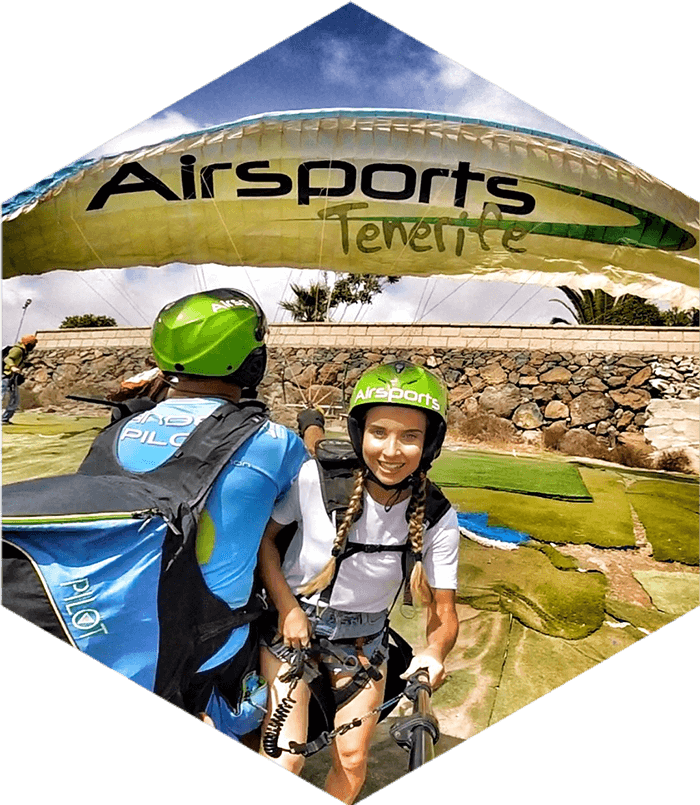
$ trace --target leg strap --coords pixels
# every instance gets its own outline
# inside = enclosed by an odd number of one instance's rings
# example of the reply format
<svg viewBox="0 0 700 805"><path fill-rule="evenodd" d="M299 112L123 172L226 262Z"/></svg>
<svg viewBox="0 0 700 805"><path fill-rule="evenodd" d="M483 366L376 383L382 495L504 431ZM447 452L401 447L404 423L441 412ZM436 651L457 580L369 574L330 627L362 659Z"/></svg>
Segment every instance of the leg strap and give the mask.
<svg viewBox="0 0 700 805"><path fill-rule="evenodd" d="M333 693L336 709L341 707L368 685L370 681L378 681L382 679L382 675L377 666L383 662L383 655L378 650L369 660L364 653L363 647L368 638L359 637L354 641L359 664L348 683L339 688L333 687ZM321 656L325 655L336 656L331 642L324 638L319 638ZM388 630L385 629L384 642L388 641Z"/></svg>

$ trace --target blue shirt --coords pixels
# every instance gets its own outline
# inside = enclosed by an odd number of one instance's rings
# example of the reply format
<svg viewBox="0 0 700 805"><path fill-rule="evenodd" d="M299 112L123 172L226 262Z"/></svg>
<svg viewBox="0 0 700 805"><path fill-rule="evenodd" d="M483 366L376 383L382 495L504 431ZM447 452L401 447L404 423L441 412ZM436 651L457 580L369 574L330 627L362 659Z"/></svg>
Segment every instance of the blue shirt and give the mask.
<svg viewBox="0 0 700 805"><path fill-rule="evenodd" d="M233 608L244 605L250 596L261 537L276 501L286 493L307 457L303 443L297 435L275 423L267 422L239 448L214 483L200 518L196 542L197 557L206 583L211 590ZM147 472L159 466L172 456L198 424L224 403L220 398L183 398L168 398L155 407L128 420L121 428L117 442L117 458L124 468L133 472ZM202 671L215 667L231 657L241 648L248 634L248 626L234 630L224 647L201 667Z"/></svg>

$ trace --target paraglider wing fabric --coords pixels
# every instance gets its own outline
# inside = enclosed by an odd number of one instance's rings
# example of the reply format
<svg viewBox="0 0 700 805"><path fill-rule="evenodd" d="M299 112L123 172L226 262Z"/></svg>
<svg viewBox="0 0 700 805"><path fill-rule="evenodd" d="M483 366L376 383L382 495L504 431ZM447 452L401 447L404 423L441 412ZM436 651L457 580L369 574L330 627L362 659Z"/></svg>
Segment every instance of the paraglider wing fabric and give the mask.
<svg viewBox="0 0 700 805"><path fill-rule="evenodd" d="M459 526L480 537L490 540L501 542L517 544L528 541L530 537L528 534L504 527L489 525L488 520L488 513L484 512L458 512L457 515Z"/></svg>
<svg viewBox="0 0 700 805"><path fill-rule="evenodd" d="M622 289L687 306L695 298L689 290L698 288L698 204L615 155L596 147L514 127L425 112L339 109L261 115L99 160L82 160L3 204L4 276L53 270L163 265L173 263L306 267L359 273L427 275L520 272L521 282L529 276L575 277L612 292Z"/></svg>

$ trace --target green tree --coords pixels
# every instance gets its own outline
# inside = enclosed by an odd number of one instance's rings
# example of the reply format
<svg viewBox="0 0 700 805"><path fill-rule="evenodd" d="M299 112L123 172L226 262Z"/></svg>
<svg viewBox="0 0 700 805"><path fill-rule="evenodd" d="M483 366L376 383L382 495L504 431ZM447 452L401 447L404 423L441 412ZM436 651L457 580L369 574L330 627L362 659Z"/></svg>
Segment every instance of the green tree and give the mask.
<svg viewBox="0 0 700 805"><path fill-rule="evenodd" d="M591 324L625 326L666 326L663 313L657 306L640 297L630 294L614 297L600 289L592 290L585 289L580 291L563 286L557 286L567 298L569 304L559 299L551 300L564 306L578 324ZM557 317L552 319L550 323L572 323Z"/></svg>
<svg viewBox="0 0 700 805"><path fill-rule="evenodd" d="M307 286L298 285L293 283L290 286L295 298L290 301L281 302L280 306L291 313L295 322L321 322L330 320L332 313L341 305L349 306L353 304L367 305L372 303L374 299L387 285L396 284L401 278L397 276L380 276L369 274L339 274L331 287L325 275L323 280L312 282Z"/></svg>
<svg viewBox="0 0 700 805"><path fill-rule="evenodd" d="M328 306L328 296L329 288L324 282L311 282L308 287L291 283L291 289L295 297L294 300L281 302L280 306L292 314L293 320L297 322L320 322L325 320Z"/></svg>
<svg viewBox="0 0 700 805"><path fill-rule="evenodd" d="M674 307L669 310L661 313L664 320L664 325L671 327L698 327L700 324L700 311L697 307L686 310L682 310Z"/></svg>
<svg viewBox="0 0 700 805"><path fill-rule="evenodd" d="M66 317L60 325L59 329L85 328L102 327L109 327L118 326L116 320L111 317L92 314L85 314L81 315L75 315Z"/></svg>

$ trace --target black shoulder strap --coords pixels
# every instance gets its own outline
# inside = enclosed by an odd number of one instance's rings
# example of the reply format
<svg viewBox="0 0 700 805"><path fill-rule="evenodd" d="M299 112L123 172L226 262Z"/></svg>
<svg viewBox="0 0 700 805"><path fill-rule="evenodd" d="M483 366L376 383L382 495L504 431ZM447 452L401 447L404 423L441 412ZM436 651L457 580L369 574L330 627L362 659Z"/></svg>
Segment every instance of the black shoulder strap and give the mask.
<svg viewBox="0 0 700 805"><path fill-rule="evenodd" d="M116 443L121 429L130 421L131 417L109 425L99 433L89 452L77 472L84 475L117 476L133 478L159 487L177 491L178 497L194 509L202 503L220 472L238 448L269 419L269 412L262 402L255 400L248 400L238 404L226 402L198 425L172 456L160 466L146 473L133 473L125 470L116 459Z"/></svg>
<svg viewBox="0 0 700 805"><path fill-rule="evenodd" d="M317 443L316 454L322 495L327 514L333 523L334 513L336 523L340 522L343 513L347 508L354 482L354 472L360 464L349 440L339 440L325 439ZM342 561L355 553L362 552L368 553L388 551L401 552L404 582L409 579L416 559L409 551L408 544L389 546L369 545L347 541L344 551L337 559L335 573L330 583L321 593L320 600L327 606ZM437 486L428 480L426 491L426 508L424 520L426 530L435 526L449 510L451 505ZM404 603L411 605L411 593L406 582L404 588Z"/></svg>
<svg viewBox="0 0 700 805"><path fill-rule="evenodd" d="M338 514L346 509L352 492L354 471L359 467L359 462L350 441L338 439L325 439L318 442L316 449L316 460L319 467L319 474L324 505L330 518L336 511L336 520L340 519ZM451 505L437 486L428 480L426 492L426 511L425 518L426 528L432 528L447 513Z"/></svg>
<svg viewBox="0 0 700 805"><path fill-rule="evenodd" d="M324 504L329 517L333 521L333 513L337 522L341 519L341 513L347 509L354 482L354 472L360 465L352 445L348 440L334 439L323 439L316 444L316 459L319 470L320 485Z"/></svg>
<svg viewBox="0 0 700 805"><path fill-rule="evenodd" d="M449 510L451 505L438 486L432 483L432 481L428 480L426 491L426 505L425 520L426 530L436 525Z"/></svg>

